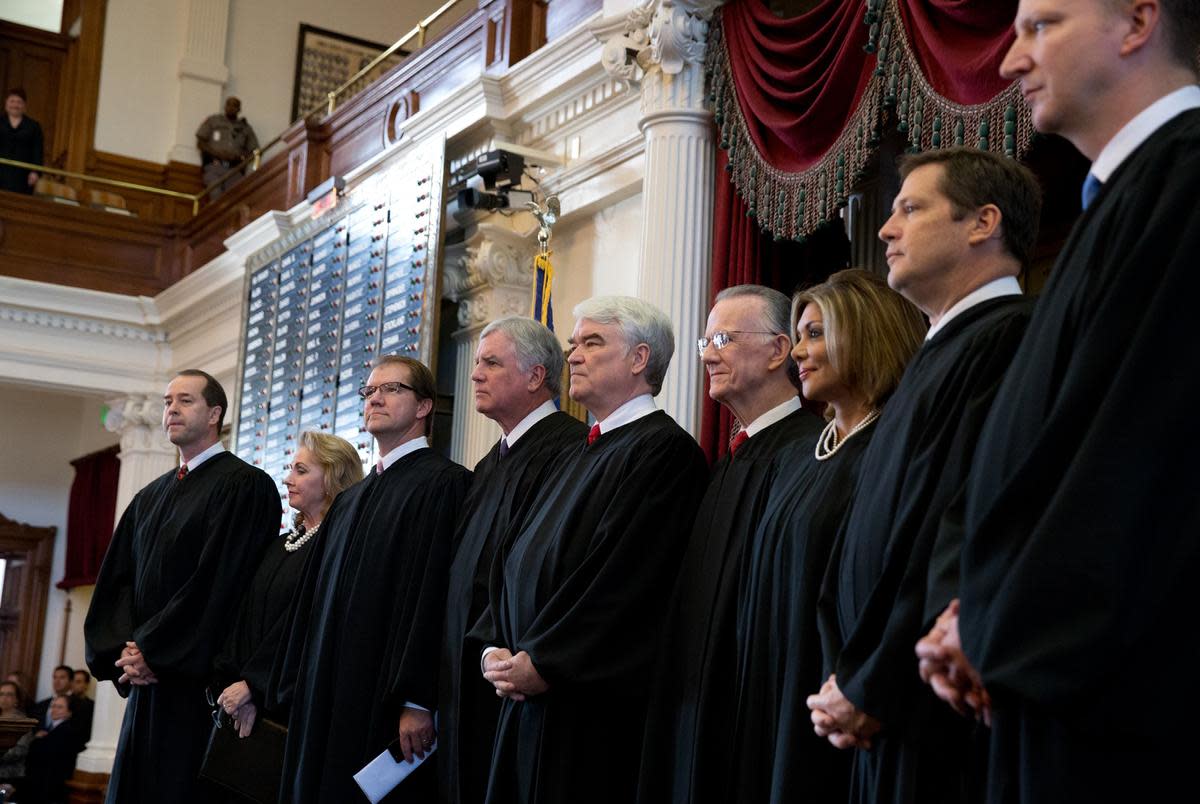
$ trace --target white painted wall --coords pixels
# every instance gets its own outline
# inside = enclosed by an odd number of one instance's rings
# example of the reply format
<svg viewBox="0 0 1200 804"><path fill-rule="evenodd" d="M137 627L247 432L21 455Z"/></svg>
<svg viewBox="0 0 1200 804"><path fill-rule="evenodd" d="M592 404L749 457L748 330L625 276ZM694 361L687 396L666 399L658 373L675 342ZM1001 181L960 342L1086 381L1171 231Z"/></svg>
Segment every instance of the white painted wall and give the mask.
<svg viewBox="0 0 1200 804"><path fill-rule="evenodd" d="M289 126L299 27L301 22L389 46L445 0L358 0L334 4L321 0L230 0L225 63L230 73L223 95L238 95L243 102L243 111L263 145ZM166 162L175 139L176 117L180 107L180 68L190 0L109 0L100 80L95 147L99 150L156 162ZM473 0L463 0L428 30L431 38L476 5ZM209 113L221 112L219 102Z"/></svg>
<svg viewBox="0 0 1200 804"><path fill-rule="evenodd" d="M0 384L0 472L0 512L15 520L33 525L57 527L51 574L52 585L64 578L67 508L74 471L69 462L77 457L117 443L117 436L104 430L101 420L101 398L37 390L10 384ZM42 657L37 680L37 697L49 695L52 669L58 664L67 592L52 587L47 598ZM65 662L73 666L84 665L82 626L91 591L91 587L73 593Z"/></svg>
<svg viewBox="0 0 1200 804"><path fill-rule="evenodd" d="M642 207L642 197L640 193L555 230L552 244L555 275L554 297L556 332L564 346L576 323L571 311L580 301L595 295L636 295Z"/></svg>

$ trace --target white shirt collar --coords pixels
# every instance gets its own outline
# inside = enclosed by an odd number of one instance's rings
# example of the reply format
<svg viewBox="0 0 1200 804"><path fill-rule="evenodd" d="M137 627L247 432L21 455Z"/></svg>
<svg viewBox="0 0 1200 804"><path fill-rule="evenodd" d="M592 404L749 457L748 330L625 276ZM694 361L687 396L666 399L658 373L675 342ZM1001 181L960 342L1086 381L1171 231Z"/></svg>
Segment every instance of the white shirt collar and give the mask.
<svg viewBox="0 0 1200 804"><path fill-rule="evenodd" d="M1164 96L1144 109L1122 127L1104 147L1091 166L1090 173L1102 182L1106 182L1129 155L1163 125L1182 112L1200 107L1200 86L1193 84L1176 90Z"/></svg>
<svg viewBox="0 0 1200 804"><path fill-rule="evenodd" d="M392 465L401 458L420 449L429 447L428 439L424 436L419 436L401 444L386 454L380 457L379 461L382 462L384 472Z"/></svg>
<svg viewBox="0 0 1200 804"><path fill-rule="evenodd" d="M524 417L505 437L510 448L527 432L538 422L557 411L553 400L547 400Z"/></svg>
<svg viewBox="0 0 1200 804"><path fill-rule="evenodd" d="M657 410L651 394L647 393L635 397L618 407L603 421L598 422L601 433L606 433L620 427L631 423Z"/></svg>
<svg viewBox="0 0 1200 804"><path fill-rule="evenodd" d="M745 433L750 437L785 418L795 412L801 409L802 406L799 397L793 396L786 401L762 414L743 429Z"/></svg>
<svg viewBox="0 0 1200 804"><path fill-rule="evenodd" d="M991 281L969 293L949 308L942 316L936 325L930 327L924 340L929 341L955 317L974 306L992 299L1006 296L1021 295L1022 291L1016 278L1009 276Z"/></svg>
<svg viewBox="0 0 1200 804"><path fill-rule="evenodd" d="M186 462L189 473L193 471L205 461L225 451L225 447L219 439L218 441L203 451Z"/></svg>

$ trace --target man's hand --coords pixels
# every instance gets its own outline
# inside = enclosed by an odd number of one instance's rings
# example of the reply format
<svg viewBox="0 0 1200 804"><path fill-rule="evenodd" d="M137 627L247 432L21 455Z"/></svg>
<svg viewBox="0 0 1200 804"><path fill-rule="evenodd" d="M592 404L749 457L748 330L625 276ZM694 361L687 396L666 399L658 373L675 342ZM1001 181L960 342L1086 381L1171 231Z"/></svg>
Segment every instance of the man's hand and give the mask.
<svg viewBox="0 0 1200 804"><path fill-rule="evenodd" d="M959 602L956 598L939 617L930 632L917 643L915 651L919 659L918 667L921 678L931 686L936 695L964 716L980 719L990 726L990 698L977 671L973 668L962 650L958 627Z"/></svg>
<svg viewBox="0 0 1200 804"><path fill-rule="evenodd" d="M157 678L146 662L142 652L134 642L128 641L123 649L121 656L114 664L124 672L118 680L119 684L130 684L141 686L157 683Z"/></svg>
<svg viewBox="0 0 1200 804"><path fill-rule="evenodd" d="M245 680L241 680L227 687L217 698L217 705L223 708L228 715L232 716L241 708L252 701L252 693Z"/></svg>
<svg viewBox="0 0 1200 804"><path fill-rule="evenodd" d="M251 733L257 716L257 710L254 703L248 701L236 709L232 716L234 728L237 729L240 738L248 737Z"/></svg>
<svg viewBox="0 0 1200 804"><path fill-rule="evenodd" d="M423 758L437 736L431 712L405 706L401 714L398 727L400 748L406 761L412 762L414 758Z"/></svg>
<svg viewBox="0 0 1200 804"><path fill-rule="evenodd" d="M831 744L840 749L856 747L867 749L871 748L871 738L883 728L878 720L859 710L843 695L837 685L835 675L831 675L818 694L809 696L806 703L812 712L811 718L817 735L828 739Z"/></svg>
<svg viewBox="0 0 1200 804"><path fill-rule="evenodd" d="M528 653L523 651L513 655L504 648L488 654L484 661L485 668L484 677L492 683L500 697L507 697L517 701L522 701L529 696L541 694L548 690L549 686L539 674Z"/></svg>

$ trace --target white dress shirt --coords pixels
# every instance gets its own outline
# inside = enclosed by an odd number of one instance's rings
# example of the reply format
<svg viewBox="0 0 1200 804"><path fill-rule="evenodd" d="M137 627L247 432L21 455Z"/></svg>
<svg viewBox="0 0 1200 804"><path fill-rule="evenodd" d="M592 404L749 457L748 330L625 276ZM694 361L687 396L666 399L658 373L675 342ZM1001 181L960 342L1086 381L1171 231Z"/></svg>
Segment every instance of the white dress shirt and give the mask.
<svg viewBox="0 0 1200 804"><path fill-rule="evenodd" d="M1191 84L1167 94L1144 109L1127 123L1104 147L1093 163L1089 172L1102 182L1106 182L1125 159L1156 131L1170 120L1183 112L1200 107L1200 86Z"/></svg>
<svg viewBox="0 0 1200 804"><path fill-rule="evenodd" d="M189 473L193 471L205 461L225 451L225 448L222 442L219 440L212 445L186 462Z"/></svg>
<svg viewBox="0 0 1200 804"><path fill-rule="evenodd" d="M801 409L802 405L799 397L793 396L786 401L762 414L742 430L750 437L785 418L795 412Z"/></svg>
<svg viewBox="0 0 1200 804"><path fill-rule="evenodd" d="M380 457L377 465L381 464L384 472L401 458L420 449L429 447L428 439L424 436L420 436L403 443L394 448L386 454Z"/></svg>
<svg viewBox="0 0 1200 804"><path fill-rule="evenodd" d="M546 400L525 417L504 436L510 449L518 440L536 424L557 411L553 400Z"/></svg>
<svg viewBox="0 0 1200 804"><path fill-rule="evenodd" d="M632 398L617 408L607 417L603 420L598 422L601 434L607 433L620 427L631 423L656 411L652 394L646 393Z"/></svg>
<svg viewBox="0 0 1200 804"><path fill-rule="evenodd" d="M991 299L1007 296L1018 295L1022 293L1019 283L1015 277L1003 277L985 284L965 296L953 305L942 315L937 324L930 327L924 340L929 341L955 317L975 306Z"/></svg>

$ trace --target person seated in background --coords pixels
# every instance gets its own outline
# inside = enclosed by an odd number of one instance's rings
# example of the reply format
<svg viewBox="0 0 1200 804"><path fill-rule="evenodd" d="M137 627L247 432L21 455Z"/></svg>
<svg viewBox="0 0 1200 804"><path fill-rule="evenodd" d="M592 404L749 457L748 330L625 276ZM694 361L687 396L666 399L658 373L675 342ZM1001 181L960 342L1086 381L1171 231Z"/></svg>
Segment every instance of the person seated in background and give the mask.
<svg viewBox="0 0 1200 804"><path fill-rule="evenodd" d="M7 787L9 792L25 778L25 763L29 748L35 736L31 728L27 733L21 736L17 743L0 754L0 791ZM11 680L0 682L0 720L26 720L27 716L19 704L23 695L17 683ZM16 727L20 724L8 724Z"/></svg>
<svg viewBox="0 0 1200 804"><path fill-rule="evenodd" d="M43 134L39 123L26 115L27 97L23 89L13 88L7 92L5 99L5 115L0 118L0 157L33 164L43 164ZM10 165L0 165L0 189L25 194L32 194L39 178L38 172Z"/></svg>
<svg viewBox="0 0 1200 804"><path fill-rule="evenodd" d="M82 733L74 716L78 701L70 695L53 696L49 709L49 727L36 729L29 747L25 767L25 781L18 787L19 801L23 804L61 804L67 800L66 782L73 774L77 755L83 750L87 739Z"/></svg>
<svg viewBox="0 0 1200 804"><path fill-rule="evenodd" d="M54 696L67 696L71 694L73 670L70 666L60 665L54 669L52 676L52 695L40 701L29 711L29 715L38 720L40 725L44 727L49 725L49 712Z"/></svg>
<svg viewBox="0 0 1200 804"><path fill-rule="evenodd" d="M23 716L27 716L32 709L33 705L32 697L28 692L32 687L26 674L22 671L18 670L14 670L7 674L5 678L5 682L11 682L16 685L18 698L17 706Z"/></svg>
<svg viewBox="0 0 1200 804"><path fill-rule="evenodd" d="M90 739L91 729L94 711L94 700L88 695L92 678L90 672L84 669L75 669L72 675L71 688L71 696L77 700L76 713L74 717L77 721L81 732L85 737Z"/></svg>

